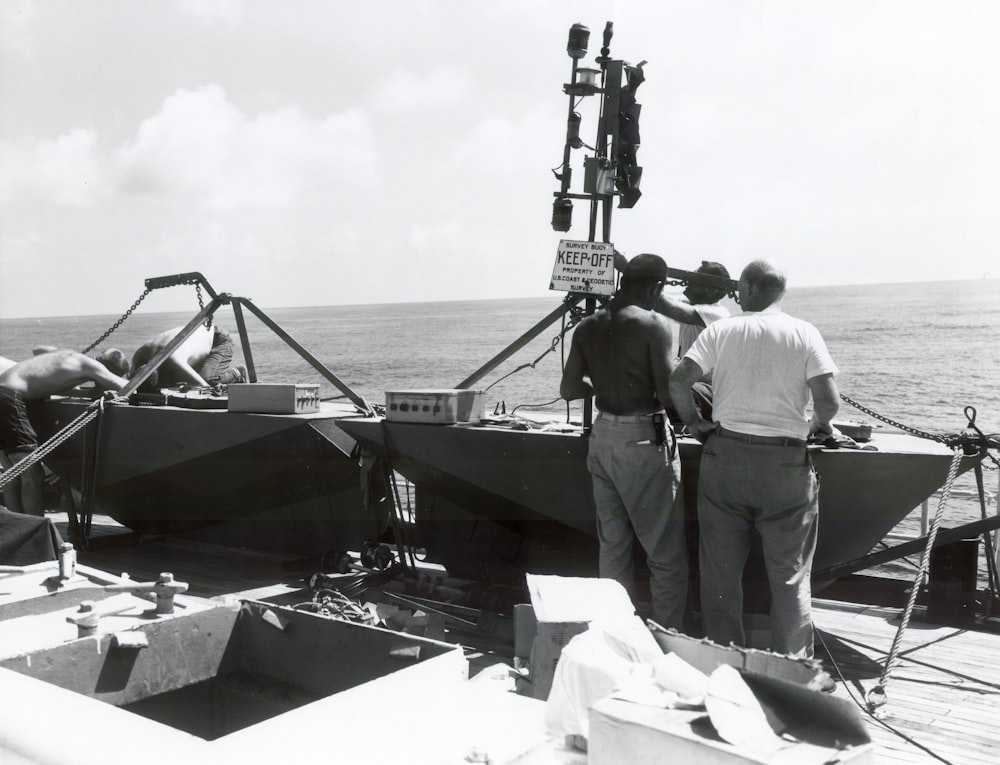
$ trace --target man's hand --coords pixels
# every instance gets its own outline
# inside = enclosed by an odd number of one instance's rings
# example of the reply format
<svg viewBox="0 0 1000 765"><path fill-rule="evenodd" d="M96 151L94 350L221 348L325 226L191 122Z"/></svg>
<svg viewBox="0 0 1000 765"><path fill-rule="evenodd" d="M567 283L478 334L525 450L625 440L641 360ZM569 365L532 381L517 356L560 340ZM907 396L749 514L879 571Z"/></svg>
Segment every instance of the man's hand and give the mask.
<svg viewBox="0 0 1000 765"><path fill-rule="evenodd" d="M827 438L835 435L836 430L830 422L823 422L818 420L814 414L809 423L809 438L821 441Z"/></svg>
<svg viewBox="0 0 1000 765"><path fill-rule="evenodd" d="M711 435L715 433L720 425L716 422L710 422L700 418L689 429L694 437L701 443L705 443Z"/></svg>

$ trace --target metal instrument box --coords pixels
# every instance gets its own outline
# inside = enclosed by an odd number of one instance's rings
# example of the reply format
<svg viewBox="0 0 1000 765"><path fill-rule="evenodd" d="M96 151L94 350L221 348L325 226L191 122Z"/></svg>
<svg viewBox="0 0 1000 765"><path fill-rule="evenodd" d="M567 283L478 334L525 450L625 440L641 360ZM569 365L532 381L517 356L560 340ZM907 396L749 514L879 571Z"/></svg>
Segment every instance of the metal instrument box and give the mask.
<svg viewBox="0 0 1000 765"><path fill-rule="evenodd" d="M228 385L228 411L233 412L279 414L293 414L319 412L319 384L287 384L241 383Z"/></svg>
<svg viewBox="0 0 1000 765"><path fill-rule="evenodd" d="M483 396L481 391L457 389L421 389L405 391L386 391L386 420L390 421L435 424L452 424L480 420L483 415Z"/></svg>

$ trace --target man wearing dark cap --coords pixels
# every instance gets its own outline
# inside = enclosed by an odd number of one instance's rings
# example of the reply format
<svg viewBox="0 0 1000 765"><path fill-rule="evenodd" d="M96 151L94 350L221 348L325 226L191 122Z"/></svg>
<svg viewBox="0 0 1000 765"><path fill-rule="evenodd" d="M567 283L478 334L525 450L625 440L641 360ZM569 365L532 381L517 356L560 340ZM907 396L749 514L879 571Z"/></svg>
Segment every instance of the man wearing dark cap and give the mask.
<svg viewBox="0 0 1000 765"><path fill-rule="evenodd" d="M650 572L653 618L663 626L682 629L687 591L687 554L684 535L680 461L674 435L664 411L669 399L668 382L673 366L673 339L669 320L652 309L666 281L666 265L660 256L645 254L634 257L624 269L620 289L607 307L585 318L576 328L560 387L561 397L570 400L595 396L597 415L590 435L588 462L596 505L600 577L616 579L631 591L633 584L632 549L637 537L645 552Z"/></svg>
<svg viewBox="0 0 1000 765"><path fill-rule="evenodd" d="M707 286L696 282L690 282L684 290L681 297L674 297L661 292L657 297L653 309L677 322L678 337L676 359L680 361L705 327L716 321L730 316L729 309L718 303L728 293L725 288ZM712 405L711 372L707 372L704 376L692 389L692 395L704 418L711 419ZM712 261L702 261L695 273L729 279L729 271L720 263ZM668 414L675 427L679 429L683 426L681 418L673 407L668 407ZM623 254L615 250L615 267L623 272L628 262Z"/></svg>

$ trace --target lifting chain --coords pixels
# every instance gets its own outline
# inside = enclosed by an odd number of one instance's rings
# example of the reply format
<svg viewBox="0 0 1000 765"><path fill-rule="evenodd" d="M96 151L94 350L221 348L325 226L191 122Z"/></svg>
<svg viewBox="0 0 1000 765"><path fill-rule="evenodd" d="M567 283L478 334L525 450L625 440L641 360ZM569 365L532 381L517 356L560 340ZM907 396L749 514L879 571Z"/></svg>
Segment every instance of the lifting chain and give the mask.
<svg viewBox="0 0 1000 765"><path fill-rule="evenodd" d="M126 321L153 290L147 287L134 302L113 325L102 334L99 338L82 350L85 355L100 345ZM196 287L197 300L199 307L199 312L204 310L204 301L200 282L196 280L189 280L181 283L189 286L192 284ZM211 328L212 324L212 317L210 316L205 321L206 328Z"/></svg>
<svg viewBox="0 0 1000 765"><path fill-rule="evenodd" d="M947 438L939 434L934 434L916 429L893 420L872 410L856 401L846 394L841 393L840 396L844 401L877 420L915 436L932 440L943 444L947 444Z"/></svg>
<svg viewBox="0 0 1000 765"><path fill-rule="evenodd" d="M152 291L147 287L142 293L117 321L96 340L85 348L83 349L82 353L86 354L101 344L126 321L148 295Z"/></svg>
<svg viewBox="0 0 1000 765"><path fill-rule="evenodd" d="M663 283L668 286L679 287L687 287L690 283L684 279L667 279ZM739 305L739 296L736 289L727 291L726 296L733 300Z"/></svg>
<svg viewBox="0 0 1000 765"><path fill-rule="evenodd" d="M987 451L991 448L1000 448L1000 441L994 436L987 436L975 425L976 409L971 406L966 406L964 412L968 420L968 425L965 431L959 434L936 434L914 428L877 413L861 404L845 394L841 393L840 397L844 401L877 420L915 436L927 439L952 447L961 446L965 451L966 456L974 456L987 457L998 466L1000 461Z"/></svg>

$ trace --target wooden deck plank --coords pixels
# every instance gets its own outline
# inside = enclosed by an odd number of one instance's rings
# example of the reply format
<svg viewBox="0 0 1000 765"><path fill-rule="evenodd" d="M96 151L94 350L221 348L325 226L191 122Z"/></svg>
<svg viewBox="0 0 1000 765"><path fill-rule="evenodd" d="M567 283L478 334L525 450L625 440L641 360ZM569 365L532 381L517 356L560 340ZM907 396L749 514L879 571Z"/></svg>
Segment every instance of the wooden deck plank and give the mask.
<svg viewBox="0 0 1000 765"><path fill-rule="evenodd" d="M931 624L923 612L916 612L900 643L900 661L890 674L886 688L887 701L882 721L954 765L984 765L996 762L993 728L1000 715L1000 634ZM310 573L309 562L292 557L217 546L196 541L167 538L140 538L95 519L95 545L79 552L81 562L114 573L126 572L135 580L153 579L161 571L171 571L179 581L189 581L192 594L208 597L281 585L300 587ZM876 764L906 765L936 761L932 756L869 717L864 710L866 693L879 682L899 624L901 610L815 599L813 619L831 657L818 647L817 653L838 683L835 694L861 707L861 716L876 746ZM57 527L66 535L65 516L56 516ZM838 669L847 682L839 681Z"/></svg>
<svg viewBox="0 0 1000 765"><path fill-rule="evenodd" d="M882 721L954 765L996 763L994 727L1000 716L1000 634L931 624L922 619L912 619L900 642L898 663L889 674L885 688L887 701L882 710ZM899 624L900 610L817 600L814 605L814 620L834 660L821 655L834 677L839 666L854 692L854 703L864 704L864 695L880 681L884 662L891 649ZM935 761L933 757L900 737L863 712L862 716L877 748L877 762L910 763ZM851 698L842 682L835 693L843 698Z"/></svg>

